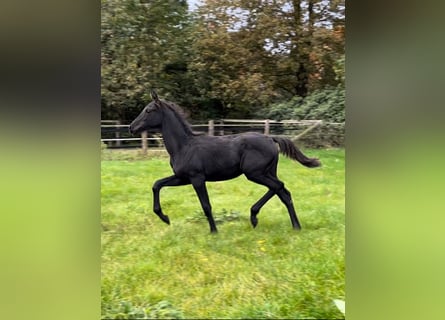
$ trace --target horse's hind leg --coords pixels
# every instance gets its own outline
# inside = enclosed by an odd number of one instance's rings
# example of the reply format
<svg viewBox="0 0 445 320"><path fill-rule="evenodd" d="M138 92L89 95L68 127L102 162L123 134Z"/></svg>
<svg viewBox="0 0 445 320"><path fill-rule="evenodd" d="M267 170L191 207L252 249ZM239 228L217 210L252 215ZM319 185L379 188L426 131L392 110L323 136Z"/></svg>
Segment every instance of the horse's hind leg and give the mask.
<svg viewBox="0 0 445 320"><path fill-rule="evenodd" d="M254 218L252 218L252 210L251 213L251 220L252 224L257 223L256 215L255 210L260 208L275 194L277 194L282 202L284 203L288 211L292 225L294 229L301 229L301 226L298 220L293 204L290 192L284 187L284 183L279 180L278 178L271 174L267 175L252 175L246 177L252 181L268 187L270 191L262 198L252 207L253 211Z"/></svg>
<svg viewBox="0 0 445 320"><path fill-rule="evenodd" d="M250 217L251 223L254 228L257 226L258 222L257 216L260 210L267 202L267 201L271 199L275 194L276 193L271 190L269 190L266 194L251 207L251 213Z"/></svg>
<svg viewBox="0 0 445 320"><path fill-rule="evenodd" d="M302 228L298 220L293 204L292 198L290 192L283 186L277 193L277 194L282 202L284 203L287 208L291 221L293 228L298 230Z"/></svg>

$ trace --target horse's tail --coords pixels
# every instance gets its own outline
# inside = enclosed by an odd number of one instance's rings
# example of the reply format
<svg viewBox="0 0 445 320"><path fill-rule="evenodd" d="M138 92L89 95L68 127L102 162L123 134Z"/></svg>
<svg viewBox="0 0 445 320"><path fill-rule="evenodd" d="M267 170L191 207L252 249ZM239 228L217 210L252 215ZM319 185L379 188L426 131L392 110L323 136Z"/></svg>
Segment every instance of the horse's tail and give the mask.
<svg viewBox="0 0 445 320"><path fill-rule="evenodd" d="M277 137L271 137L279 146L280 152L286 156L298 161L305 166L310 168L317 167L321 166L321 162L316 158L309 158L304 155L294 144L290 139Z"/></svg>

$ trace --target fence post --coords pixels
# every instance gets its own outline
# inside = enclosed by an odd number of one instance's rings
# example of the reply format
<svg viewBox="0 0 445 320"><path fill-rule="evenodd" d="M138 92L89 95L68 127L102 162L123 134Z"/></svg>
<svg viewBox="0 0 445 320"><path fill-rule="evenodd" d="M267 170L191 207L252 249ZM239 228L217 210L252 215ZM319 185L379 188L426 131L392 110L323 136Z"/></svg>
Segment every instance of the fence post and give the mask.
<svg viewBox="0 0 445 320"><path fill-rule="evenodd" d="M117 130L115 132L115 138L117 139L121 138L120 137L119 127L116 127ZM121 146L121 142L120 140L116 140L116 146L119 147ZM116 123L116 125L120 125L121 124L119 120L117 120Z"/></svg>
<svg viewBox="0 0 445 320"><path fill-rule="evenodd" d="M208 135L210 136L214 136L214 120L209 120L208 125Z"/></svg>
<svg viewBox="0 0 445 320"><path fill-rule="evenodd" d="M265 121L264 133L265 135L269 135L270 131L270 121L271 120L267 119Z"/></svg>
<svg viewBox="0 0 445 320"><path fill-rule="evenodd" d="M142 143L142 152L145 156L147 153L147 138L148 136L147 131L145 131L141 133Z"/></svg>
<svg viewBox="0 0 445 320"><path fill-rule="evenodd" d="M224 120L221 120L220 123L220 131L219 135L222 136L224 136Z"/></svg>

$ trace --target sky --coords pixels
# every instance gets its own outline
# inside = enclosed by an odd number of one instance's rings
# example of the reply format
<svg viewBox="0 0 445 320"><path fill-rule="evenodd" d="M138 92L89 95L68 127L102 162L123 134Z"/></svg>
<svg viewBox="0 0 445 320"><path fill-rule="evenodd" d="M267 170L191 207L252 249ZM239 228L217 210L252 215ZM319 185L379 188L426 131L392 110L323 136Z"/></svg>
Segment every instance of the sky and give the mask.
<svg viewBox="0 0 445 320"><path fill-rule="evenodd" d="M196 7L200 2L200 0L187 0L189 7L190 10L194 10Z"/></svg>

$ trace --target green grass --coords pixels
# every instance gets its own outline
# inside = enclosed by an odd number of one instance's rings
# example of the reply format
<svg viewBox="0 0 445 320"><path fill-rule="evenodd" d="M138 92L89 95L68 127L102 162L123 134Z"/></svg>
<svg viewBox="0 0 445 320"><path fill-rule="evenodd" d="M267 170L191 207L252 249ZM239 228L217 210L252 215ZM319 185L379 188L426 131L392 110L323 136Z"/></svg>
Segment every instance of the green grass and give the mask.
<svg viewBox="0 0 445 320"><path fill-rule="evenodd" d="M172 187L161 190L161 203L164 213L170 216L171 226L164 224L152 211L152 198L151 187L154 181L172 174L167 157L158 157L147 160L128 160L102 160L102 318L294 318L330 319L343 317L334 304L333 299L345 299L344 262L345 229L344 198L344 150L304 150L308 155L319 157L324 167L309 169L284 157L279 158L278 175L292 194L296 210L303 229L299 232L292 230L290 220L284 205L275 196L266 204L258 216L260 222L255 230L251 227L249 218L250 206L266 192L265 187L253 183L242 177L229 181L207 183L209 195L220 233L211 235L208 224L202 213L198 200L191 186Z"/></svg>

